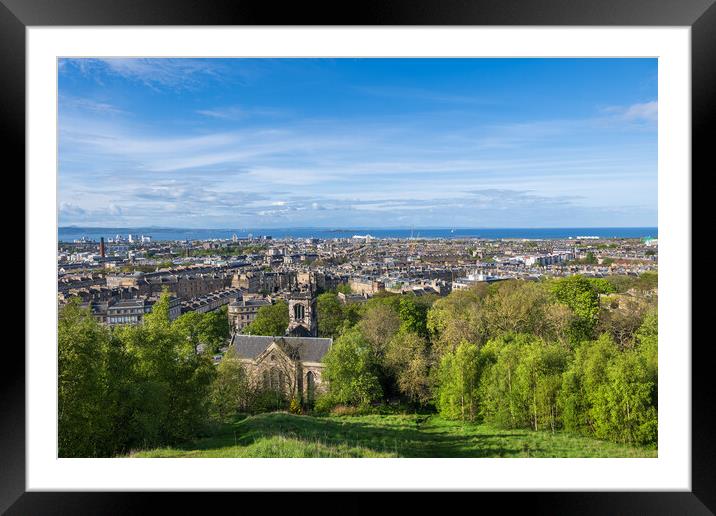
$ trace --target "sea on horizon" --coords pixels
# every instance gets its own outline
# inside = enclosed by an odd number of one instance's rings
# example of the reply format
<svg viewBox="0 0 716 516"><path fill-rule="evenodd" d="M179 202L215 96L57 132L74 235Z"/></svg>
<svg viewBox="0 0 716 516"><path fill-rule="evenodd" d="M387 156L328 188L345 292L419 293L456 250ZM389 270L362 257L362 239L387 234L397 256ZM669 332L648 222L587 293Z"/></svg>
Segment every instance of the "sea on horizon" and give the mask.
<svg viewBox="0 0 716 516"><path fill-rule="evenodd" d="M317 238L322 239L349 238L356 235L363 236L369 235L376 238L414 238L435 239L446 238L523 239L563 239L589 236L603 238L631 238L658 237L658 227L600 227L578 228L417 228L410 229L348 228L279 228L245 229L192 229L147 227L125 228L111 228L67 226L58 228L58 241L63 242L72 242L83 238L97 241L102 237L109 239L120 235L126 238L130 234L137 236L149 236L155 241L231 239L234 235L240 238L269 236L273 239Z"/></svg>

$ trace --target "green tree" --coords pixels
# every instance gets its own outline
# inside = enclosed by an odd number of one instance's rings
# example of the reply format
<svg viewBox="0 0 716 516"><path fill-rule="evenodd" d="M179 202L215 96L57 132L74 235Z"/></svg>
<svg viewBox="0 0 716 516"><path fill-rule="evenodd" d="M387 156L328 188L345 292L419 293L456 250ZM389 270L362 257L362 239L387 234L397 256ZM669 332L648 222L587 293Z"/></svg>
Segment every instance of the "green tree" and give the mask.
<svg viewBox="0 0 716 516"><path fill-rule="evenodd" d="M351 329L339 337L333 344L324 358L324 368L323 377L328 381L330 398L335 404L365 405L383 396L377 374L377 365L375 357L370 346L357 329Z"/></svg>
<svg viewBox="0 0 716 516"><path fill-rule="evenodd" d="M604 279L609 282L616 293L623 293L627 291L634 286L635 282L635 278L630 276L624 275L611 275Z"/></svg>
<svg viewBox="0 0 716 516"><path fill-rule="evenodd" d="M211 386L210 398L211 402L211 415L219 421L226 421L238 411L247 410L250 402L251 394L250 383L242 363L235 357L233 352L229 350L217 367L217 375Z"/></svg>
<svg viewBox="0 0 716 516"><path fill-rule="evenodd" d="M529 420L526 400L518 386L517 371L520 360L521 349L529 336L507 334L496 338L490 339L481 350L485 366L480 381L479 394L481 401L480 414L487 421L500 427L515 428L528 426Z"/></svg>
<svg viewBox="0 0 716 516"><path fill-rule="evenodd" d="M80 307L79 299L74 299L60 310L58 325L58 444L60 457L89 457L106 455L107 450L103 444L103 440L108 434L111 427L110 415L105 409L105 398L107 394L106 372L103 367L105 363L104 357L109 339L109 333L94 320L89 310Z"/></svg>
<svg viewBox="0 0 716 516"><path fill-rule="evenodd" d="M202 333L202 323L205 315L194 311L190 311L178 317L174 322L175 329L185 337L192 347L194 349L198 352L199 347L204 341Z"/></svg>
<svg viewBox="0 0 716 516"><path fill-rule="evenodd" d="M146 315L143 325L123 327L117 332L128 350L136 359L135 376L137 384L141 385L138 402L140 409L137 414L138 433L145 442L166 443L192 438L205 422L208 412L208 392L216 372L210 358L205 354L197 354L194 346L169 320L169 295L165 292L154 305L151 313Z"/></svg>
<svg viewBox="0 0 716 516"><path fill-rule="evenodd" d="M482 413L486 421L500 426L509 428L530 427L535 430L544 429L555 430L560 424L558 397L562 381L562 374L566 367L569 353L563 346L526 334L507 334L499 338L491 340L486 344L482 351L487 364L481 381L480 394L482 401Z"/></svg>
<svg viewBox="0 0 716 516"><path fill-rule="evenodd" d="M401 320L396 310L387 304L375 304L367 308L359 323L359 328L362 334L371 346L375 355L379 361L383 360L388 344L398 331L401 325Z"/></svg>
<svg viewBox="0 0 716 516"><path fill-rule="evenodd" d="M652 291L658 287L658 272L645 272L638 276L615 275L607 277L606 279L613 287L615 292L623 293L633 289L641 293Z"/></svg>
<svg viewBox="0 0 716 516"><path fill-rule="evenodd" d="M533 340L524 346L516 372L516 383L521 394L528 399L530 425L535 430L550 429L554 432L561 423L558 408L558 396L562 381L562 375L567 363L567 351L561 346L539 340Z"/></svg>
<svg viewBox="0 0 716 516"><path fill-rule="evenodd" d="M546 315L546 311L550 301L549 296L542 285L534 282L514 281L506 281L495 284L491 289L490 295L485 298L483 305L484 315L487 332L490 337L494 337L507 333L530 333L544 337L550 329Z"/></svg>
<svg viewBox="0 0 716 516"><path fill-rule="evenodd" d="M615 287L607 279L603 278L586 278L594 288L595 291L599 294L606 294L615 293L616 291Z"/></svg>
<svg viewBox="0 0 716 516"><path fill-rule="evenodd" d="M388 343L384 361L385 366L396 380L399 391L414 403L424 404L430 399L429 370L429 350L427 340L417 333L400 331Z"/></svg>
<svg viewBox="0 0 716 516"><path fill-rule="evenodd" d="M658 312L655 307L646 313L641 326L637 331L635 335L639 352L644 356L649 373L654 382L656 383L658 374Z"/></svg>
<svg viewBox="0 0 716 516"><path fill-rule="evenodd" d="M568 430L590 435L594 430L594 419L591 409L593 395L605 380L608 365L619 350L609 335L604 335L594 341L585 341L578 346L573 359L563 375L562 387L558 402L561 410L564 427Z"/></svg>
<svg viewBox="0 0 716 516"><path fill-rule="evenodd" d="M580 275L575 275L557 280L552 283L552 292L556 299L570 308L575 316L570 327L570 340L573 344L593 338L595 329L599 318L600 303L598 290L590 280Z"/></svg>
<svg viewBox="0 0 716 516"><path fill-rule="evenodd" d="M574 359L564 375L559 401L562 410L565 428L603 439L638 444L656 444L657 434L656 384L646 356L637 349L621 350L609 335L602 335L599 339L582 343L578 348Z"/></svg>
<svg viewBox="0 0 716 516"><path fill-rule="evenodd" d="M454 352L462 340L481 345L486 339L486 326L485 313L482 307L483 301L488 292L486 284L480 284L469 289L453 291L447 296L437 300L428 311L426 324L432 345L432 350L438 361L446 352Z"/></svg>
<svg viewBox="0 0 716 516"><path fill-rule="evenodd" d="M478 347L474 344L464 341L453 351L444 353L441 359L436 378L437 387L435 399L437 408L441 416L447 419L455 419L474 421L478 414L480 377L483 364Z"/></svg>
<svg viewBox="0 0 716 516"><path fill-rule="evenodd" d="M205 313L202 322L202 330L201 335L203 342L207 347L210 352L215 353L228 341L231 331L227 312L229 308L225 305L218 309Z"/></svg>
<svg viewBox="0 0 716 516"><path fill-rule="evenodd" d="M329 292L317 296L318 324L318 332L320 337L337 337L342 329L345 318L342 304L338 298L334 293Z"/></svg>
<svg viewBox="0 0 716 516"><path fill-rule="evenodd" d="M289 322L288 305L285 301L279 301L269 306L263 306L258 310L256 318L245 328L244 333L254 335L264 335L269 336L284 335Z"/></svg>
<svg viewBox="0 0 716 516"><path fill-rule="evenodd" d="M639 281L637 283L635 287L643 292L650 291L657 289L658 285L658 273L654 271L642 273L639 277Z"/></svg>
<svg viewBox="0 0 716 516"><path fill-rule="evenodd" d="M135 448L173 443L196 436L206 419L209 387L215 373L213 364L206 356L196 354L193 344L169 321L169 295L165 292L154 305L151 313L146 315L144 325L119 327L111 331L94 320L88 310L82 308L75 301L60 310L59 329L59 435L60 455L80 457L109 456Z"/></svg>
<svg viewBox="0 0 716 516"><path fill-rule="evenodd" d="M646 444L656 444L658 424L656 407L652 403L655 386L650 378L646 362L643 356L633 350L627 350L616 354L613 360L608 364L606 380L594 394L592 410L594 418L594 435L599 438L625 443Z"/></svg>
<svg viewBox="0 0 716 516"><path fill-rule="evenodd" d="M650 304L647 299L626 295L619 296L606 296L602 298L602 307L600 311L598 324L596 329L598 334L609 333L620 347L624 348L633 346L635 334L641 326Z"/></svg>
<svg viewBox="0 0 716 516"><path fill-rule="evenodd" d="M422 336L428 336L427 323L427 313L434 299L433 297L417 298L404 295L399 298L398 308L398 312L402 322L401 327L402 331L416 333Z"/></svg>

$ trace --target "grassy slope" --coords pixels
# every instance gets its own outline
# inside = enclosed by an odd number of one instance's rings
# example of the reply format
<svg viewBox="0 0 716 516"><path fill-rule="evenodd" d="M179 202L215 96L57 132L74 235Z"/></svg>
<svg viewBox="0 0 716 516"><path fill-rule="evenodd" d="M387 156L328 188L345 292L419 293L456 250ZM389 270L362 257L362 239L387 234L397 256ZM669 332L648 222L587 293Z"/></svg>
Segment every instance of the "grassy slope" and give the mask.
<svg viewBox="0 0 716 516"><path fill-rule="evenodd" d="M563 433L535 432L528 430L499 430L489 426L447 421L435 416L395 415L343 416L320 417L300 416L283 413L272 413L248 417L223 426L214 435L177 448L163 448L133 453L133 457L383 457L656 457L656 450L631 447Z"/></svg>

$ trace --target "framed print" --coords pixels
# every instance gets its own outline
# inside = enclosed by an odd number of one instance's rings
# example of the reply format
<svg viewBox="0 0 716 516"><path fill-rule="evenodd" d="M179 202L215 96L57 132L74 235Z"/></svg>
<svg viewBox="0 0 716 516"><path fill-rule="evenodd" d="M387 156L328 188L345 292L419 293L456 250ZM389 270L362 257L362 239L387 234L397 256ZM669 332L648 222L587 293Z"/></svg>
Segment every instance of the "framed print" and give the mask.
<svg viewBox="0 0 716 516"><path fill-rule="evenodd" d="M707 425L713 396L703 346L692 346L692 171L712 164L706 134L714 119L716 9L710 1L668 2L581 2L367 3L351 17L320 9L270 11L255 3L148 2L143 4L66 1L58 5L2 0L3 111L10 150L24 164L26 181L26 343L3 377L2 509L14 514L139 510L154 491L497 491L552 512L712 513L714 449Z"/></svg>

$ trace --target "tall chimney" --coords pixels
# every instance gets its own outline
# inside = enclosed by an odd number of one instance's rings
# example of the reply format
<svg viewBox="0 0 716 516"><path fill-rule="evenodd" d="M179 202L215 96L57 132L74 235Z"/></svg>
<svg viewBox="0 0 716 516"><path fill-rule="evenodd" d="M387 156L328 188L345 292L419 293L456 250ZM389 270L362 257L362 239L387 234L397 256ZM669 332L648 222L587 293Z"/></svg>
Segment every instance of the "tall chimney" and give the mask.
<svg viewBox="0 0 716 516"><path fill-rule="evenodd" d="M99 252L101 257L104 258L105 256L105 246L104 237L101 237L100 239Z"/></svg>

